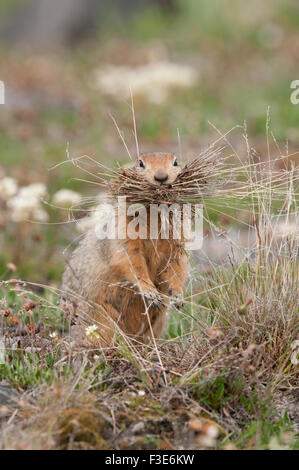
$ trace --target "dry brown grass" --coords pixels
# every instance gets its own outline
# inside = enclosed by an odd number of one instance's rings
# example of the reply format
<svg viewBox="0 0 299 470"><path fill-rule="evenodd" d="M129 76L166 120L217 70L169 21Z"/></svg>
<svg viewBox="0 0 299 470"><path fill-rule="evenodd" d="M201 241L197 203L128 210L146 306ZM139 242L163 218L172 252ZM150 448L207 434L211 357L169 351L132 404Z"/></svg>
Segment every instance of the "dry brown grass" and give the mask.
<svg viewBox="0 0 299 470"><path fill-rule="evenodd" d="M107 183L108 192L114 197L125 196L128 202L135 203L142 202L163 204L182 203L192 200L199 200L215 191L215 187L220 185L220 178L221 172L219 171L223 164L223 160L220 148L213 148L207 150L197 157L186 164L173 184L165 185L156 185L145 180L136 170L120 168L113 176L112 180Z"/></svg>

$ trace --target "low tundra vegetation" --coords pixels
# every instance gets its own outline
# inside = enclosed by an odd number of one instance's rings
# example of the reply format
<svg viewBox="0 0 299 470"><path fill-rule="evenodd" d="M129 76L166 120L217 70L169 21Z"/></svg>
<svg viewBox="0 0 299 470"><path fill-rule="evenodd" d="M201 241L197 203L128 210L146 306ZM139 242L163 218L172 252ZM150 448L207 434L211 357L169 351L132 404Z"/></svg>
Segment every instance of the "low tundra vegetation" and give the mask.
<svg viewBox="0 0 299 470"><path fill-rule="evenodd" d="M177 12L169 15L151 7L142 9L130 20L115 17L96 37L67 49L31 51L24 44L1 48L2 80L13 98L0 114L0 447L26 449L171 449L175 448L260 449L298 448L298 169L298 105L292 104L290 83L298 76L298 50L299 4L293 0L234 2L199 0L177 0ZM193 253L191 270L182 307L173 306L164 338L150 347L140 346L120 335L113 349L97 350L93 345L99 325L88 324L83 332L90 347L81 348L71 339L68 322L59 307L59 287L64 263L64 250L96 221L100 178L106 170L129 164L122 140L135 160L135 134L132 129L130 81L132 86L140 151L173 150L185 162L245 118L255 149L244 143L245 128L222 139L234 155L227 162L243 164L240 192L204 201L204 245L201 253ZM1 18L15 0L1 0ZM264 138L265 130L276 137L272 143ZM271 124L265 118L267 106L271 105ZM229 185L230 171L222 175ZM269 164L269 174L259 171ZM86 173L77 171L85 163ZM273 150L281 156L273 160Z"/></svg>
<svg viewBox="0 0 299 470"><path fill-rule="evenodd" d="M92 339L97 333L98 325L86 325L85 334L90 347L80 347L70 334L69 326L59 306L59 289L40 286L15 280L1 281L0 317L2 333L0 375L0 386L7 391L8 399L0 408L2 423L1 448L88 449L299 449L298 432L298 310L299 302L298 235L291 222L296 214L296 175L294 170L270 185L260 175L258 181L250 174L246 199L253 242L240 256L232 242L226 261L216 263L208 258L202 266L191 260L192 267L185 291L184 305L171 308L168 328L163 339L148 346L137 344L120 333L113 348L102 350L94 347ZM284 217L284 230L273 223L272 212ZM229 234L221 233L220 237L229 238Z"/></svg>

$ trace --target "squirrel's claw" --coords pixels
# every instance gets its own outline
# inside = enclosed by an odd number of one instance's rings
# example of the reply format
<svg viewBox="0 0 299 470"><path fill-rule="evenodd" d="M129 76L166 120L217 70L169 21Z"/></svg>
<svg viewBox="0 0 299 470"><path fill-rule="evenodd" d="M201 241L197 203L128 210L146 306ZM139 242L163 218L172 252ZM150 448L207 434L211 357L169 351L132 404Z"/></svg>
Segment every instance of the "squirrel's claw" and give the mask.
<svg viewBox="0 0 299 470"><path fill-rule="evenodd" d="M163 300L159 292L155 289L151 289L146 291L141 291L141 294L148 307L154 307L160 309L163 302Z"/></svg>
<svg viewBox="0 0 299 470"><path fill-rule="evenodd" d="M169 294L171 302L172 303L176 306L174 307L181 307L184 305L184 301L183 294L181 291L176 291L171 288L169 288Z"/></svg>

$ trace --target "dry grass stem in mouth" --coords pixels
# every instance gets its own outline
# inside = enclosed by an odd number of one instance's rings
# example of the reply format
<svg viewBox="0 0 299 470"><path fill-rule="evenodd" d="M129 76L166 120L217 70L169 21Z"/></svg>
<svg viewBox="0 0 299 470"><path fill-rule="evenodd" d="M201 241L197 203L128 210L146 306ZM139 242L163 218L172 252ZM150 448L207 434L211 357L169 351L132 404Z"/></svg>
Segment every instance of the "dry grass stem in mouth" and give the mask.
<svg viewBox="0 0 299 470"><path fill-rule="evenodd" d="M186 164L177 178L174 183L160 185L148 182L134 169L128 169L120 168L114 175L114 179L110 180L106 182L109 194L115 197L122 196L126 196L127 202L162 203L170 204L175 203L183 203L189 200L198 200L211 193L219 185L221 177L221 172L219 171L223 163L223 159L219 156L222 149L218 148L203 152L202 154Z"/></svg>
<svg viewBox="0 0 299 470"><path fill-rule="evenodd" d="M188 202L198 202L211 199L220 200L228 199L239 203L243 200L248 202L248 198L258 199L261 195L268 194L270 189L275 189L275 195L271 190L271 198L283 200L285 189L291 173L271 170L267 170L265 162L255 163L249 160L234 166L230 161L231 155L227 156L222 155L224 147L209 149L190 161L183 168L173 184L155 184L149 182L134 169L119 168L108 173L102 173L101 183L97 183L104 187L109 195L113 197L125 196L128 203L135 203L156 204L162 203L170 205L174 203L182 204ZM295 183L299 180L298 170L292 169L292 177ZM273 162L278 162L284 158L280 157Z"/></svg>

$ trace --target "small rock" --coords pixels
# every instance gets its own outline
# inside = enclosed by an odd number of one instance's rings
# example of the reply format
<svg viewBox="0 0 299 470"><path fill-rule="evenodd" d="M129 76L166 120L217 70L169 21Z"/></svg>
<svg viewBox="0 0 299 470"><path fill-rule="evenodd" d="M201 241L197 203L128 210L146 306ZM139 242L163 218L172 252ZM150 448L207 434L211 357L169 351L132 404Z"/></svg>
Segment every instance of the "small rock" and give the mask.
<svg viewBox="0 0 299 470"><path fill-rule="evenodd" d="M135 434L137 434L145 428L143 427L145 427L143 422L138 422L140 423L135 424L132 429L132 433Z"/></svg>
<svg viewBox="0 0 299 470"><path fill-rule="evenodd" d="M3 383L1 384L0 385L0 408L8 406L6 405L10 405L15 404L18 398L18 394L10 385Z"/></svg>
<svg viewBox="0 0 299 470"><path fill-rule="evenodd" d="M3 405L1 406L0 407L0 417L7 417L5 416L9 415L9 408L7 406Z"/></svg>
<svg viewBox="0 0 299 470"><path fill-rule="evenodd" d="M200 432L202 428L202 422L198 419L190 419L189 423L189 427L192 431L196 432Z"/></svg>

